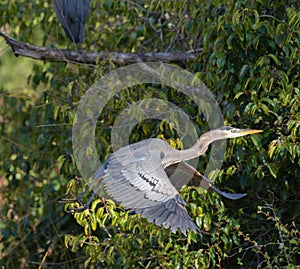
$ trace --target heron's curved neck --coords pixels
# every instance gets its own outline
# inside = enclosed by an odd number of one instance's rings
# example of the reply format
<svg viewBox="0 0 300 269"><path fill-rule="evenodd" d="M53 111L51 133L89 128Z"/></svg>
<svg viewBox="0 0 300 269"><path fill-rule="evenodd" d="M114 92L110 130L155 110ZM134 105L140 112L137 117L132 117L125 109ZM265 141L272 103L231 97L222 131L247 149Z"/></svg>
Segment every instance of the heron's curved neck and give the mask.
<svg viewBox="0 0 300 269"><path fill-rule="evenodd" d="M193 159L205 153L212 140L207 137L203 135L197 141L191 148L184 150L175 150L171 152L168 153L165 159L166 163L164 164L167 166L171 164L178 163L182 161L186 161L192 159Z"/></svg>
<svg viewBox="0 0 300 269"><path fill-rule="evenodd" d="M184 150L179 151L180 155L179 154L180 160L180 161L184 161L192 159L202 155L206 152L209 146L212 141L210 141L206 139L202 139L202 137L200 137L197 141L191 148Z"/></svg>

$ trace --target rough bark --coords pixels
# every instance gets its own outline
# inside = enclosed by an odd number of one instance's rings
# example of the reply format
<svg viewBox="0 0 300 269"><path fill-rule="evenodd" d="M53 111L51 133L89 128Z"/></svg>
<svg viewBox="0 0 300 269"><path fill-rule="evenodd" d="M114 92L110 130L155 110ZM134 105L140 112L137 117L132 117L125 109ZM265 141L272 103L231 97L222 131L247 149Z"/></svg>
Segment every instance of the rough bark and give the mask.
<svg viewBox="0 0 300 269"><path fill-rule="evenodd" d="M100 52L72 51L65 49L50 48L32 45L28 43L20 42L6 34L0 31L0 36L4 37L7 43L12 49L16 56L22 56L44 61L59 62L68 62L100 65L104 65L110 62L120 65L124 65L141 62L177 62L196 59L197 52L158 52L136 53L110 52Z"/></svg>

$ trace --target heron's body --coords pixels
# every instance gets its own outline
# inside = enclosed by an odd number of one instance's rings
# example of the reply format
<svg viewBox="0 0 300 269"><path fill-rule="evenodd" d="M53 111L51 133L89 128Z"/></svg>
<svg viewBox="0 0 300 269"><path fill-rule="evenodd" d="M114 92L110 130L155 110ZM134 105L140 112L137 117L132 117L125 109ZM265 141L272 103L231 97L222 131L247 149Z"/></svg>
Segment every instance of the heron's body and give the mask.
<svg viewBox="0 0 300 269"><path fill-rule="evenodd" d="M166 158L165 153L178 152L170 146L165 141L158 139L147 139L120 149L111 155L99 170L95 173L94 178L101 178L105 188L109 195L128 209L132 209L134 212L139 213L150 221L160 226L162 225L166 228L170 227L174 233L179 227L185 234L187 229L194 230L199 230L189 216L185 208L185 202L180 196L177 190L172 184L165 169L170 166L170 162L177 163L176 159Z"/></svg>
<svg viewBox="0 0 300 269"><path fill-rule="evenodd" d="M246 195L244 194L233 194L222 192L212 185L210 181L203 176L196 170L185 162L185 161L202 155L207 149L210 143L216 140L244 135L259 132L258 130L244 130L228 127L221 127L221 128L211 131L203 135L197 140L196 144L189 149L180 151L174 149L165 141L158 139L149 139L138 142L122 148L110 155L106 161L98 170L94 175L94 180L98 182L98 186L101 184L111 197L128 209L132 209L134 212L139 213L150 221L159 226L170 227L173 233L179 228L185 235L187 228L195 232L199 229L190 218L185 208L185 203L175 186L177 180L186 177L186 184L190 179L196 178L204 182L203 186L211 189L230 199L238 199ZM228 137L223 135L228 133Z"/></svg>
<svg viewBox="0 0 300 269"><path fill-rule="evenodd" d="M76 43L82 43L84 38L85 27L85 23L90 12L89 3L90 5L90 0L52 0L53 6L58 19L62 26L67 36L71 42Z"/></svg>

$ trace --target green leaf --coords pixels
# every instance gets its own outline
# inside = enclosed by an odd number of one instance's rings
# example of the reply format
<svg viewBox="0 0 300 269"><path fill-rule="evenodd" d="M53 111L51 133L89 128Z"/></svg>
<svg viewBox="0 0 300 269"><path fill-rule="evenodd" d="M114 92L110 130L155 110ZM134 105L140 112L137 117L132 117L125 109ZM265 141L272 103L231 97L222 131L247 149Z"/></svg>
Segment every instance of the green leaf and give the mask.
<svg viewBox="0 0 300 269"><path fill-rule="evenodd" d="M246 64L244 65L243 65L240 71L239 76L239 80L242 80L248 71L249 70L249 66Z"/></svg>
<svg viewBox="0 0 300 269"><path fill-rule="evenodd" d="M279 164L273 163L269 163L268 166L267 166L271 174L274 178L277 178L277 174L279 166L277 165Z"/></svg>
<svg viewBox="0 0 300 269"><path fill-rule="evenodd" d="M268 54L269 57L272 58L276 65L280 64L279 63L279 59L277 58L278 57L273 54Z"/></svg>

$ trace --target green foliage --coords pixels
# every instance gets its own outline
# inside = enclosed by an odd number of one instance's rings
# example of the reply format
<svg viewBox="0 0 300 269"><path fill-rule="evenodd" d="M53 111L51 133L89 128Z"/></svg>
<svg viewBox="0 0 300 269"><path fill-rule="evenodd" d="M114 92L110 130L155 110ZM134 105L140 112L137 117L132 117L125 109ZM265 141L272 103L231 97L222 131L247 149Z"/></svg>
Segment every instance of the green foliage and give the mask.
<svg viewBox="0 0 300 269"><path fill-rule="evenodd" d="M300 183L300 92L299 88L300 54L300 18L298 1L216 1L153 1L149 3L126 1L91 1L92 11L88 19L83 49L89 51L114 51L135 52L200 50L198 58L186 64L176 63L197 74L214 93L223 112L226 124L239 127L263 129L265 133L229 141L222 170L218 171L215 182L221 189L248 192L248 196L240 201L229 201L193 186L182 188L181 194L188 203L187 210L203 232L198 234L189 232L186 237L149 223L138 215L133 215L111 201L96 197L89 209L79 213L66 213L70 208L81 206L76 201L62 207L56 200L66 193L72 197L84 190L72 151L72 126L79 101L89 87L107 73L116 68L113 63L104 67L58 63L26 62L24 69L32 69L27 86L19 89L23 74L19 66L12 68L12 73L17 72L15 81L2 81L0 92L0 186L1 190L0 263L4 268L29 268L36 265L46 268L282 268L295 268L299 267L300 237L299 233L300 217L299 195ZM67 40L52 10L50 1L27 2L23 0L3 2L0 8L2 29L18 40L40 45L66 48ZM168 100L184 110L195 124L199 134L207 130L205 119L193 101L176 90L154 85L140 85L122 91L108 102L97 123L96 139L100 160L104 161L111 152L111 129L120 112L136 101L151 97ZM179 148L178 136L173 125L163 121L146 120L135 127L130 137L131 142L151 137L161 137ZM204 171L209 153L199 159L199 170ZM10 66L6 57L2 57L3 65Z"/></svg>
<svg viewBox="0 0 300 269"><path fill-rule="evenodd" d="M76 236L69 234L65 237L65 244L75 252L80 248L84 247L90 258L86 262L85 267L90 268L97 266L103 268L130 268L134 266L153 268L161 267L168 268L180 267L189 268L200 268L209 266L214 267L222 260L227 258L227 254L231 251L234 245L238 243L238 232L232 227L239 227L236 219L228 217L223 203L219 200L217 195L209 195L198 188L185 187L182 191L183 198L190 202L188 208L192 217L195 218L198 225L204 232L199 234L193 233L189 233L186 238L179 233L173 234L169 231L158 227L149 223L138 215L132 215L117 206L111 200L95 200L90 209L79 213L75 213L74 217L83 228L85 235ZM69 207L76 207L76 204L70 204Z"/></svg>

